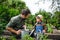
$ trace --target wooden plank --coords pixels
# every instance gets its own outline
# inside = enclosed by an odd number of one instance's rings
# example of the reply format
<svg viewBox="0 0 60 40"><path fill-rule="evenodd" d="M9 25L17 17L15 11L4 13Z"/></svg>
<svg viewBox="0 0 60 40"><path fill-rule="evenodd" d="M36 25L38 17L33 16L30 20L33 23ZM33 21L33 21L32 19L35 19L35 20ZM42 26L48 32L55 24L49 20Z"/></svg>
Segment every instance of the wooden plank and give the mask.
<svg viewBox="0 0 60 40"><path fill-rule="evenodd" d="M48 35L48 39L59 39L60 40L60 34L58 33L46 33L44 34ZM10 32L5 30L3 34L1 35L5 35L7 38L7 34L9 36L12 34Z"/></svg>
<svg viewBox="0 0 60 40"><path fill-rule="evenodd" d="M44 34L48 35L48 39L60 39L60 34L56 34L46 33Z"/></svg>

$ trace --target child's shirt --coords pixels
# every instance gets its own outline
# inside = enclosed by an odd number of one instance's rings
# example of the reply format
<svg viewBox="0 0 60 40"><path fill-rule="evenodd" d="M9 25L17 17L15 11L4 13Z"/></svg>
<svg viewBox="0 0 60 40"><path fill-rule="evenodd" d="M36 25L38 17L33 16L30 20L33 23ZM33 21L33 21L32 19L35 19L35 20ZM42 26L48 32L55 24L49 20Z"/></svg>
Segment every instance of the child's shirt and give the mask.
<svg viewBox="0 0 60 40"><path fill-rule="evenodd" d="M38 32L42 33L43 31L43 23L41 22L37 22L39 23L36 23L35 28L35 30L38 34Z"/></svg>

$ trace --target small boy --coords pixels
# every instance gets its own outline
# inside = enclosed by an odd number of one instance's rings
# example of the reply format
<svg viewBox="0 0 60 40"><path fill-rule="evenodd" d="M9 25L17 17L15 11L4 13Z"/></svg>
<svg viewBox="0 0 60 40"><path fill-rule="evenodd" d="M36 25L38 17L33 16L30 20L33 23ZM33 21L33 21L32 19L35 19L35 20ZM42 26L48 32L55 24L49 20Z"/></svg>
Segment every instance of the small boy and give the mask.
<svg viewBox="0 0 60 40"><path fill-rule="evenodd" d="M44 35L42 34L46 32L46 28L45 25L42 20L43 20L43 16L42 15L38 15L36 18L35 30L36 35L36 39L34 40L40 40L38 39L42 40L44 38L42 36ZM41 37L43 38L40 38Z"/></svg>
<svg viewBox="0 0 60 40"><path fill-rule="evenodd" d="M45 33L47 29L45 24L43 22L43 16L42 15L38 15L37 17L36 15L36 23L33 30L31 32L31 34L30 32L31 37L35 37L36 39L34 40L39 40L39 38L42 34L43 37L43 33Z"/></svg>
<svg viewBox="0 0 60 40"><path fill-rule="evenodd" d="M46 32L45 29L46 31L45 24L43 22L43 16L42 15L38 15L36 18L35 30L36 33L40 32L38 33L42 33Z"/></svg>

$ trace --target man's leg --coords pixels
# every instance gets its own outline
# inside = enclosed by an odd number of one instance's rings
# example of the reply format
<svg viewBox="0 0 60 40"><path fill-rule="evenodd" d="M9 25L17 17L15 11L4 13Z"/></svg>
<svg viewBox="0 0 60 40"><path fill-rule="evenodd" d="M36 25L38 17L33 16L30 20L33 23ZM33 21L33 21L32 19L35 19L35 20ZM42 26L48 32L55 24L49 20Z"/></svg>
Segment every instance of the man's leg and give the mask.
<svg viewBox="0 0 60 40"><path fill-rule="evenodd" d="M14 36L17 38L15 39L21 39L21 34L19 35Z"/></svg>

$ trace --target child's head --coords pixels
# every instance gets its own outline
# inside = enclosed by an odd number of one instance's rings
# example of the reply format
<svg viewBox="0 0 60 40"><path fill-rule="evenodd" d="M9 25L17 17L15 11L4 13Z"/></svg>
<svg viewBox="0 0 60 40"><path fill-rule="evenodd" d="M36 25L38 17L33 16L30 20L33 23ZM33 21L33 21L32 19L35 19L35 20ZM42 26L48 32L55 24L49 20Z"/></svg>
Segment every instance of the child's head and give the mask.
<svg viewBox="0 0 60 40"><path fill-rule="evenodd" d="M42 15L38 15L36 18L37 23L38 22L41 22L43 18L43 16Z"/></svg>

